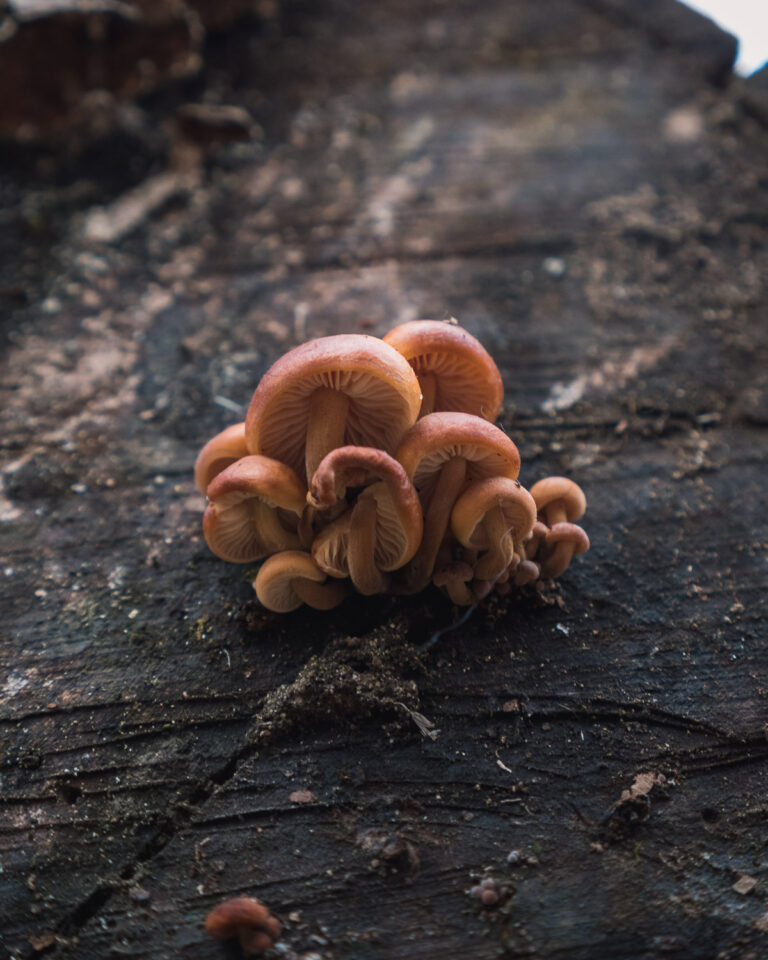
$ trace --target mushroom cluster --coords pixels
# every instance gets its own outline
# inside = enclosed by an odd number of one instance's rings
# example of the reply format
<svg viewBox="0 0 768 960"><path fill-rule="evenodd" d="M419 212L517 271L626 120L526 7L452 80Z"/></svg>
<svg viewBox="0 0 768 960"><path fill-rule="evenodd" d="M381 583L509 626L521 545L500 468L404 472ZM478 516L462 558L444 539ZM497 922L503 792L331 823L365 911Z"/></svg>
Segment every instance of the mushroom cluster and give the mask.
<svg viewBox="0 0 768 960"><path fill-rule="evenodd" d="M209 499L203 520L204 536L213 553L225 560L241 564L264 560L253 585L261 602L269 610L285 613L305 604L317 609L332 609L353 589L367 596L383 592L414 593L433 583L459 605L472 605L489 593L559 576L590 541L577 522L587 508L583 492L565 477L546 477L527 490L519 484L520 457L516 445L493 423L502 408L503 384L497 366L480 343L457 324L423 320L401 324L381 339L362 335L340 335L314 339L288 352L266 372L255 391L244 422L225 429L202 448L195 466L195 485Z"/></svg>

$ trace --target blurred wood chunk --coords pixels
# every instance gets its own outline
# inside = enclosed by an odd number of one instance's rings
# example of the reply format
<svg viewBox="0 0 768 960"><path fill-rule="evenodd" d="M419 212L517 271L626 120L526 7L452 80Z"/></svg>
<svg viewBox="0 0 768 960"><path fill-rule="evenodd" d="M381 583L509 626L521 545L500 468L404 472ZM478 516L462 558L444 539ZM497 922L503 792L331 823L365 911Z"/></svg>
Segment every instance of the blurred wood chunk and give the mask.
<svg viewBox="0 0 768 960"><path fill-rule="evenodd" d="M179 108L176 113L176 122L179 135L185 140L205 148L226 142L243 141L252 138L253 122L249 113L240 107L225 105L215 105L199 103L188 103Z"/></svg>
<svg viewBox="0 0 768 960"><path fill-rule="evenodd" d="M0 89L9 93L0 99L0 135L29 141L63 132L75 122L77 108L93 91L103 91L118 101L130 100L153 89L168 80L195 72L201 64L200 49L204 32L197 16L178 0L143 0L139 3L125 3L118 0L13 0L0 24Z"/></svg>

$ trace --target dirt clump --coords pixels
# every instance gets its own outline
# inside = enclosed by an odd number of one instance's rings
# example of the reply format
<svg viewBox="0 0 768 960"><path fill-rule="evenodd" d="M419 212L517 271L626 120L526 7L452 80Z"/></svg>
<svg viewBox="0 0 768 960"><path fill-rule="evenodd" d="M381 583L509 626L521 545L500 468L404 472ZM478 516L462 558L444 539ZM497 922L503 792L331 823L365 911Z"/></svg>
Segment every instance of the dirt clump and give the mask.
<svg viewBox="0 0 768 960"><path fill-rule="evenodd" d="M332 640L322 652L311 657L301 669L292 683L284 685L269 693L248 735L251 745L262 745L271 742L302 726L315 727L319 724L335 726L342 722L368 718L375 715L391 715L397 725L412 722L414 712L418 715L419 693L416 682L406 675L416 673L421 668L413 647L404 641L405 631L403 624L397 621L375 629L365 637L343 637Z"/></svg>

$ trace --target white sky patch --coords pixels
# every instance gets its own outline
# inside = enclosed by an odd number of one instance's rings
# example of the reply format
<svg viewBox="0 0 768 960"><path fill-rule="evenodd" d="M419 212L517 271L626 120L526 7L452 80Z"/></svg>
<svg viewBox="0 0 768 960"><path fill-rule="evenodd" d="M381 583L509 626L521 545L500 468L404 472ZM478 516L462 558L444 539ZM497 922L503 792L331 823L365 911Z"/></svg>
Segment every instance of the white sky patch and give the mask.
<svg viewBox="0 0 768 960"><path fill-rule="evenodd" d="M685 0L686 5L709 17L721 27L738 38L739 42L738 56L734 69L740 75L747 76L759 69L768 61L768 0Z"/></svg>

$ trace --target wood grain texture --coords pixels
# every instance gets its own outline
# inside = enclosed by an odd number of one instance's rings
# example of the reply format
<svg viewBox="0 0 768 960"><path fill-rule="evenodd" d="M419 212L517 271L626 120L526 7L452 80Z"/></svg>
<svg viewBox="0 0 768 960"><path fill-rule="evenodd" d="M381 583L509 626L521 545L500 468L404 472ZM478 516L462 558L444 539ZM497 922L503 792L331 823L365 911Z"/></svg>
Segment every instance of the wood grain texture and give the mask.
<svg viewBox="0 0 768 960"><path fill-rule="evenodd" d="M768 337L766 326L766 130L744 106L737 80L716 89L729 42L711 31L699 47L655 42L631 4L596 3L287 3L269 29L220 38L210 48L203 83L259 121L262 138L210 154L198 184L111 246L82 239L85 213L131 187L136 175L83 158L80 177L58 181L46 165L7 168L3 178L0 293L4 306L0 423L3 450L0 540L0 804L0 958L217 957L238 955L203 935L204 914L226 895L256 895L284 922L283 956L330 960L525 957L620 960L761 958L766 952L766 672ZM382 333L405 319L454 315L494 353L508 389L501 423L521 449L523 483L565 471L586 489L591 551L571 565L550 605L530 593L489 600L422 654L416 651L457 614L437 591L406 599L353 599L332 613L267 614L257 608L245 569L219 562L204 546L191 466L202 443L237 417L213 401L216 396L246 406L259 377L278 355L308 337L344 332ZM642 772L665 774L643 802L620 801ZM484 875L496 878L500 903L484 909L468 890ZM435 741L422 737L408 710L421 712L440 729ZM748 895L732 888L742 873L758 881Z"/></svg>

